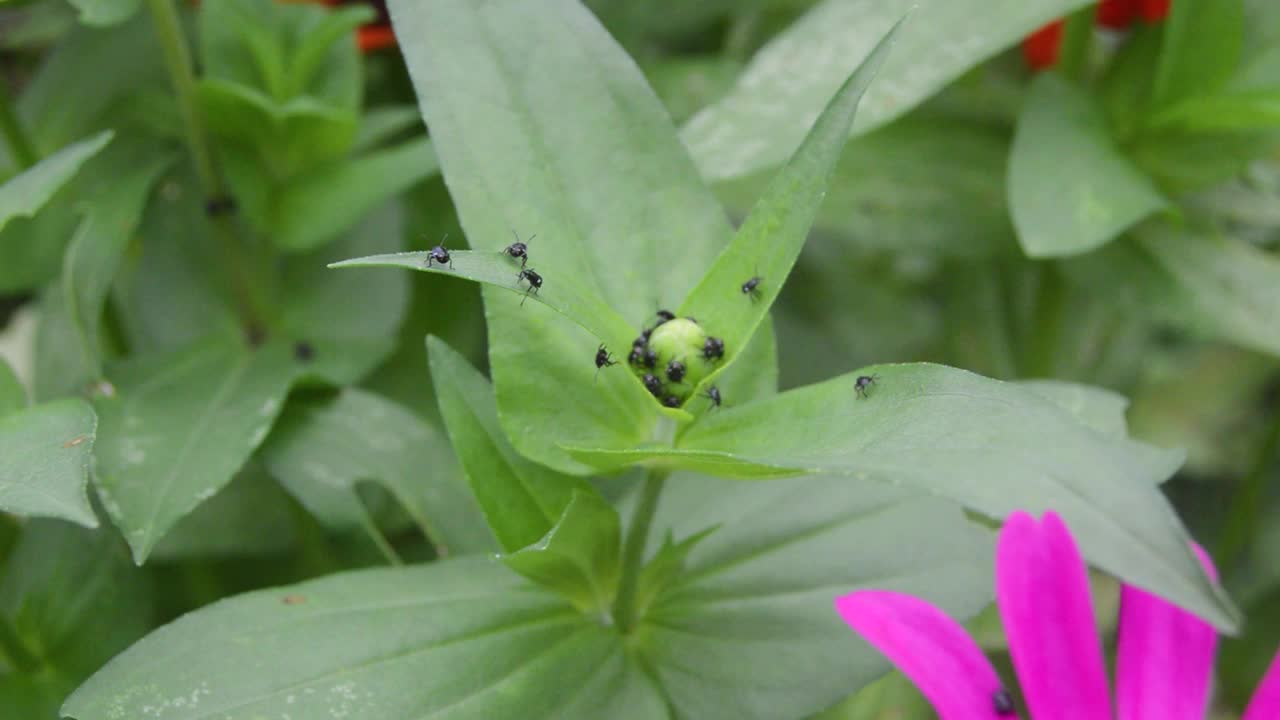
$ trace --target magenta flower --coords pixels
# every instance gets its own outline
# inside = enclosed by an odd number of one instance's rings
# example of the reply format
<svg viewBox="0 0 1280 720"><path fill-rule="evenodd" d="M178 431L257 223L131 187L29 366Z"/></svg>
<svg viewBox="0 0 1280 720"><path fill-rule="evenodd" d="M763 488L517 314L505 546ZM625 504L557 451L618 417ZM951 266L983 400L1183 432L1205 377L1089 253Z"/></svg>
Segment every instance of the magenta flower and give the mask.
<svg viewBox="0 0 1280 720"><path fill-rule="evenodd" d="M1050 510L1039 523L1027 513L1013 513L1000 532L997 551L997 601L1008 640L1009 650L1032 719L1046 720L1204 720L1218 636L1211 625L1143 590L1123 586L1116 668L1115 716L1101 645L1094 623L1086 566L1063 520ZM836 610L849 625L886 656L921 690L943 720L1006 720L1019 714L990 662L961 626L929 603L905 594L872 590L853 593L836 599ZM1280 720L1280 656L1278 652L1241 720ZM1197 548L1208 572L1214 573L1210 559Z"/></svg>

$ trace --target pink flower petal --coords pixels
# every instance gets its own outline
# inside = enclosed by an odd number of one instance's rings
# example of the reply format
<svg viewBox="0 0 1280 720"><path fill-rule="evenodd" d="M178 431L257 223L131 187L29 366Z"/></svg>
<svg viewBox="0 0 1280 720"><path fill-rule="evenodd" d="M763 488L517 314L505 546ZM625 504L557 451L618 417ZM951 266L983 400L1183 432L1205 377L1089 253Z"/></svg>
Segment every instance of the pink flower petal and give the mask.
<svg viewBox="0 0 1280 720"><path fill-rule="evenodd" d="M1146 591L1126 585L1122 590L1116 675L1118 720L1201 720L1205 717L1217 643L1217 633L1211 625ZM1197 545L1195 549L1210 576L1217 576L1212 561Z"/></svg>
<svg viewBox="0 0 1280 720"><path fill-rule="evenodd" d="M1086 566L1066 526L1055 512L1046 512L1041 525L1023 511L1010 515L999 536L997 552L997 598L1013 661L1032 717L1036 720L1111 720L1109 692L1100 642L1095 627Z"/></svg>
<svg viewBox="0 0 1280 720"><path fill-rule="evenodd" d="M835 599L836 609L848 625L886 656L914 683L932 704L942 720L1008 720L996 713L993 697L1002 687L1000 680L981 650L958 623L927 602L908 595L887 591L861 591Z"/></svg>
<svg viewBox="0 0 1280 720"><path fill-rule="evenodd" d="M1241 720L1274 720L1280 717L1280 652L1278 652L1263 679L1256 690Z"/></svg>

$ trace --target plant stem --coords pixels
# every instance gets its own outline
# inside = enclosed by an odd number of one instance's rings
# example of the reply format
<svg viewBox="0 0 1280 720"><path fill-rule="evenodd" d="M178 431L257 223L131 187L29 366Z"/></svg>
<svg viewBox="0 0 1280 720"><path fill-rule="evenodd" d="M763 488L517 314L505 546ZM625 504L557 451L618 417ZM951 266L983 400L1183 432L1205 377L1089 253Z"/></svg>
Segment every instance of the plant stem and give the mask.
<svg viewBox="0 0 1280 720"><path fill-rule="evenodd" d="M650 528L669 470L651 469L646 477L639 502L634 511L631 524L623 546L621 576L618 593L614 605L614 617L621 631L626 632L633 628L637 620L635 603L639 577Z"/></svg>
<svg viewBox="0 0 1280 720"><path fill-rule="evenodd" d="M1072 14L1066 21L1061 46L1061 58L1058 64L1063 75L1080 84L1085 78L1088 69L1089 59L1092 43L1096 10L1092 4Z"/></svg>
<svg viewBox="0 0 1280 720"><path fill-rule="evenodd" d="M1066 311L1066 287L1055 265L1047 264L1041 268L1040 281L1036 296L1035 313L1024 355L1023 378L1052 378L1054 373L1063 317Z"/></svg>
<svg viewBox="0 0 1280 720"><path fill-rule="evenodd" d="M1218 546L1217 557L1219 566L1225 572L1229 570L1254 536L1269 469L1273 464L1280 449L1280 409L1277 409L1249 472L1235 493L1227 513L1224 528Z"/></svg>
<svg viewBox="0 0 1280 720"><path fill-rule="evenodd" d="M38 156L31 141L15 111L6 88L0 87L0 129L15 161L20 169L29 168L37 162Z"/></svg>
<svg viewBox="0 0 1280 720"><path fill-rule="evenodd" d="M206 201L222 200L226 195L226 189L214 163L213 153L196 96L196 83L191 54L173 0L147 0L161 46L165 62L184 122L187 141ZM271 304L262 300L251 278L255 264L248 259L227 217L223 215L212 219L213 228L224 256L232 288L244 325L251 334L262 328L266 309Z"/></svg>
<svg viewBox="0 0 1280 720"><path fill-rule="evenodd" d="M8 617L0 612L0 659L4 659L13 669L23 673L30 673L38 669L40 665L38 658L27 648L13 627Z"/></svg>
<svg viewBox="0 0 1280 720"><path fill-rule="evenodd" d="M192 67L191 54L172 0L148 0L148 5L155 24L167 68L185 125L187 140L207 198L222 196L222 183L214 167L212 154L196 98L196 81Z"/></svg>

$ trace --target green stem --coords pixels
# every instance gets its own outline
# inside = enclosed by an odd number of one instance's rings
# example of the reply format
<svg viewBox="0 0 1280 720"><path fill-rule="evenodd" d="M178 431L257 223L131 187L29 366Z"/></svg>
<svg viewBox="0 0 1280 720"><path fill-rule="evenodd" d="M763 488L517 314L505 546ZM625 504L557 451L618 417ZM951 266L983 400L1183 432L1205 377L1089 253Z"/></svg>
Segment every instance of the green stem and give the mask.
<svg viewBox="0 0 1280 720"><path fill-rule="evenodd" d="M212 149L199 106L191 54L173 0L147 0L162 49L163 56L185 125L186 138L206 200L222 200L226 194L225 186L215 166ZM246 328L261 329L269 302L262 299L252 278L254 264L249 261L227 217L223 215L211 220L225 259L233 292Z"/></svg>
<svg viewBox="0 0 1280 720"><path fill-rule="evenodd" d="M15 111L7 91L0 86L0 129L15 161L20 169L29 168L37 162L38 156L31 141Z"/></svg>
<svg viewBox="0 0 1280 720"><path fill-rule="evenodd" d="M665 470L651 469L644 482L639 503L634 510L630 527L623 546L621 576L618 593L614 606L614 617L621 631L626 632L632 629L637 621L635 604L639 577L650 527L669 471Z"/></svg>
<svg viewBox="0 0 1280 720"><path fill-rule="evenodd" d="M1080 84L1087 74L1089 59L1093 36L1096 8L1091 4L1070 16L1065 23L1063 38L1058 66L1063 75Z"/></svg>
<svg viewBox="0 0 1280 720"><path fill-rule="evenodd" d="M1047 263L1042 269L1036 300L1034 318L1025 350L1023 376L1030 378L1051 378L1054 373L1062 323L1066 310L1066 287L1055 266Z"/></svg>
<svg viewBox="0 0 1280 720"><path fill-rule="evenodd" d="M1227 513L1223 533L1218 545L1217 557L1219 566L1225 572L1229 570L1255 534L1268 474L1280 450L1280 410L1277 410L1248 474L1237 489Z"/></svg>
<svg viewBox="0 0 1280 720"><path fill-rule="evenodd" d="M173 0L148 0L148 5L155 24L170 79L175 91L185 126L187 141L207 198L221 197L223 188L214 166L212 154L196 98L196 81L192 66L191 55Z"/></svg>
<svg viewBox="0 0 1280 720"><path fill-rule="evenodd" d="M32 673L40 667L40 661L25 645L10 622L9 618L0 612L0 659L4 659L12 668L22 673Z"/></svg>

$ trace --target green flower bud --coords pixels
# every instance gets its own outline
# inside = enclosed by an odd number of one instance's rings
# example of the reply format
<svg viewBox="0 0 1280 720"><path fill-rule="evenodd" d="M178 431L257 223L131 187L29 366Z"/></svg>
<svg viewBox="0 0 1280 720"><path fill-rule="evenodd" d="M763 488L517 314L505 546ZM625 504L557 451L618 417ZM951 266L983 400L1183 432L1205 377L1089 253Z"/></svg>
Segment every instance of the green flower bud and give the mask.
<svg viewBox="0 0 1280 720"><path fill-rule="evenodd" d="M651 374L661 382L660 401L667 396L674 396L682 402L687 400L699 382L715 369L715 364L704 358L703 351L708 335L698 323L688 318L677 318L661 324L652 330L647 346L656 356L653 368L641 367L632 368L640 378Z"/></svg>

